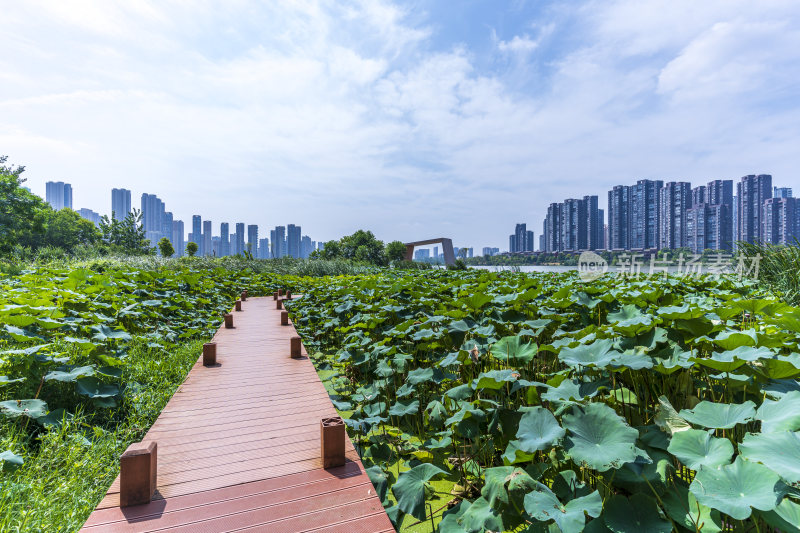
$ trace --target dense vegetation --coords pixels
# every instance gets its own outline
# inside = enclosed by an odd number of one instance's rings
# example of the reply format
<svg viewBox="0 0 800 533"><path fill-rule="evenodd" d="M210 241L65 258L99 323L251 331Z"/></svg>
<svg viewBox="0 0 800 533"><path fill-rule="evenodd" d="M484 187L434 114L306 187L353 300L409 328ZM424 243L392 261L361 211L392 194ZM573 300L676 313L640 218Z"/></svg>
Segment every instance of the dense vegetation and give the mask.
<svg viewBox="0 0 800 533"><path fill-rule="evenodd" d="M380 496L397 525L436 521L441 531L617 531L798 531L800 466L800 309L784 304L751 282L728 278L656 278L625 280L609 277L583 285L571 274L530 275L507 273L433 271L424 273L389 273L316 282L291 308L307 345L317 348L316 363L327 374L334 404L342 411Z"/></svg>
<svg viewBox="0 0 800 533"><path fill-rule="evenodd" d="M4 473L0 474L0 531L53 531L78 529L118 473L118 457L129 443L140 440L199 355L201 342L218 329L221 317L244 286L254 295L267 294L280 287L302 288L301 278L251 270L249 262L238 260L162 260L142 257L139 268L117 261L94 262L88 267L36 267L0 280L0 459Z"/></svg>

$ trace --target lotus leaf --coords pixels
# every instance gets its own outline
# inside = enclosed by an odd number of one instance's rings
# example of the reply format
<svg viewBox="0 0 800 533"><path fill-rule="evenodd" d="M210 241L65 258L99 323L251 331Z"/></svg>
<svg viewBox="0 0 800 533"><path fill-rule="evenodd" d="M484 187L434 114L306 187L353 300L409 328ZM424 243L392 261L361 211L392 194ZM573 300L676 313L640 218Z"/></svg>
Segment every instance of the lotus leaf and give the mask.
<svg viewBox="0 0 800 533"><path fill-rule="evenodd" d="M389 475L379 466L376 465L365 469L365 470L377 493L379 498L381 501L385 500L389 482Z"/></svg>
<svg viewBox="0 0 800 533"><path fill-rule="evenodd" d="M559 426L557 421L553 415L548 410L538 407L533 410L525 412L521 417L516 435L519 440L518 449L524 452L531 453L548 448L561 439L565 435L565 430Z"/></svg>
<svg viewBox="0 0 800 533"><path fill-rule="evenodd" d="M2 471L12 471L16 469L24 464L24 460L21 456L17 455L10 451L7 450L0 453L0 464Z"/></svg>
<svg viewBox="0 0 800 533"><path fill-rule="evenodd" d="M779 431L781 432L754 434L748 433L739 445L739 449L741 456L753 462L761 463L780 475L785 480L791 483L800 482L800 432Z"/></svg>
<svg viewBox="0 0 800 533"><path fill-rule="evenodd" d="M429 463L424 463L414 467L408 471L401 473L397 481L392 487L392 492L397 500L397 504L400 510L405 513L413 516L419 520L424 520L426 517L424 501L425 499L425 486L428 481L434 477L447 474L447 472Z"/></svg>
<svg viewBox="0 0 800 533"><path fill-rule="evenodd" d="M736 348L746 346L756 346L758 339L754 329L743 331L731 330L720 332L713 340L715 344L726 350L733 350Z"/></svg>
<svg viewBox="0 0 800 533"><path fill-rule="evenodd" d="M501 389L507 383L515 381L519 375L517 371L509 369L503 370L495 370L482 373L476 378L475 387L476 390L484 390L482 389L496 390Z"/></svg>
<svg viewBox="0 0 800 533"><path fill-rule="evenodd" d="M584 407L574 406L571 414L563 416L563 427L569 431L569 436L565 440L564 449L576 463L583 464L601 472L620 467L625 463L634 461L638 455L635 445L638 434L637 430L627 425L624 420L605 404L593 403Z"/></svg>
<svg viewBox="0 0 800 533"><path fill-rule="evenodd" d="M512 363L522 364L523 365L533 361L538 351L538 346L534 343L523 343L520 336L508 336L501 339L492 345L490 352L492 356L500 360Z"/></svg>
<svg viewBox="0 0 800 533"><path fill-rule="evenodd" d="M466 532L473 533L482 532L486 530L493 531L503 531L506 529L503 523L501 515L494 509L490 505L488 501L483 497L479 497L474 501L458 520Z"/></svg>
<svg viewBox="0 0 800 533"><path fill-rule="evenodd" d="M667 450L680 460L684 465L693 470L699 470L701 466L710 467L715 467L729 464L734 453L734 447L728 439L714 438L708 431L690 429L673 435Z"/></svg>
<svg viewBox="0 0 800 533"><path fill-rule="evenodd" d="M719 512L699 503L691 492L683 485L675 484L669 491L661 496L666 514L676 523L690 530L698 530L703 533L718 533L723 529Z"/></svg>
<svg viewBox="0 0 800 533"><path fill-rule="evenodd" d="M737 520L743 520L751 516L752 509L767 511L774 510L783 495L779 475L765 466L737 457L733 463L715 468L701 468L692 482L689 489L699 503L724 513Z"/></svg>
<svg viewBox="0 0 800 533"><path fill-rule="evenodd" d="M580 345L574 348L562 348L558 356L561 362L572 367L591 367L604 368L609 365L612 361L620 353L612 350L613 341L610 339L605 339L593 343L589 345Z"/></svg>
<svg viewBox="0 0 800 533"><path fill-rule="evenodd" d="M120 390L117 385L101 383L97 378L91 377L84 377L76 381L76 391L80 394L92 398L110 398L118 396L120 394Z"/></svg>
<svg viewBox="0 0 800 533"><path fill-rule="evenodd" d="M756 411L755 419L760 420L762 433L789 431L795 431L800 429L800 391L790 391L776 401L766 398Z"/></svg>
<svg viewBox="0 0 800 533"><path fill-rule="evenodd" d="M389 410L389 416L400 416L411 415L416 414L419 410L419 400L414 400L408 403L396 402Z"/></svg>
<svg viewBox="0 0 800 533"><path fill-rule="evenodd" d="M757 513L770 525L782 532L800 533L800 505L785 497L777 507L773 511L761 511Z"/></svg>
<svg viewBox="0 0 800 533"><path fill-rule="evenodd" d="M44 380L47 381L54 380L62 382L73 382L80 378L94 375L96 369L92 366L84 366L82 367L76 367L70 370L58 370L50 372L44 376Z"/></svg>
<svg viewBox="0 0 800 533"><path fill-rule="evenodd" d="M635 494L628 498L618 495L614 496L606 503L603 516L606 526L615 533L670 533L672 529L671 523L660 516L657 503L651 498L643 494Z"/></svg>
<svg viewBox="0 0 800 533"><path fill-rule="evenodd" d="M546 522L553 519L563 533L580 532L584 530L586 515L593 517L598 517L602 511L603 503L599 493L595 491L586 496L575 498L562 505L554 493L542 485L541 489L527 494L524 501L525 509L535 520Z"/></svg>
<svg viewBox="0 0 800 533"><path fill-rule="evenodd" d="M0 402L0 410L7 418L17 418L21 416L25 416L29 418L36 419L47 414L48 408L45 401L37 399L28 399L24 400L11 400Z"/></svg>
<svg viewBox="0 0 800 533"><path fill-rule="evenodd" d="M735 425L748 422L754 419L756 413L754 403L749 400L741 404L723 404L707 401L703 401L697 404L694 409L688 410L685 409L680 411L680 416L691 423L709 428L726 429L734 427Z"/></svg>

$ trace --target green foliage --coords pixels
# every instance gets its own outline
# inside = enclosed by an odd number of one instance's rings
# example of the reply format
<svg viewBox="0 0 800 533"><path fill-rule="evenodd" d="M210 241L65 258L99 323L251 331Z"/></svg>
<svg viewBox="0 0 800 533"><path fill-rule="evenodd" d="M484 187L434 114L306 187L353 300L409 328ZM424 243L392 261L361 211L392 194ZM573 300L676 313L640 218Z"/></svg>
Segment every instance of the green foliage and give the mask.
<svg viewBox="0 0 800 533"><path fill-rule="evenodd" d="M6 166L7 156L0 156L0 254L8 254L19 242L29 242L42 235L46 228L45 224L47 213L50 208L42 199L21 187L25 180L20 177L25 167L16 167Z"/></svg>
<svg viewBox="0 0 800 533"><path fill-rule="evenodd" d="M755 243L738 242L738 253L747 260L748 264L754 259L758 258L758 279L774 293L793 305L800 305L800 241L796 241L790 246Z"/></svg>
<svg viewBox="0 0 800 533"><path fill-rule="evenodd" d="M189 257L194 257L197 252L199 248L198 244L194 242L190 241L191 242L188 242L185 249L186 253Z"/></svg>
<svg viewBox="0 0 800 533"><path fill-rule="evenodd" d="M441 531L700 531L715 532L738 519L743 531L790 525L799 496L786 487L800 482L800 399L800 309L784 305L752 281L726 277L624 279L605 277L586 285L573 274L433 270L421 272L391 270L374 275L314 281L292 306L293 320L318 364L331 378L329 391L346 418L351 439L369 464L384 473L398 469L397 481L385 475L375 476L386 507L398 513L400 530L421 519L440 521ZM457 505L448 510L434 503L440 495L408 472L420 468L441 470ZM396 507L398 483L405 503Z"/></svg>
<svg viewBox="0 0 800 533"><path fill-rule="evenodd" d="M165 237L163 237L158 241L157 245L162 257L172 257L175 252L174 248L170 240Z"/></svg>
<svg viewBox="0 0 800 533"><path fill-rule="evenodd" d="M134 208L126 217L123 221L119 221L115 218L110 219L106 216L101 217L100 228L102 235L103 241L112 247L113 250L129 255L147 255L151 254L155 251L150 247L150 243L145 236L145 231L142 222L142 212Z"/></svg>
<svg viewBox="0 0 800 533"><path fill-rule="evenodd" d="M346 259L378 266L387 266L389 261L383 242L375 238L371 231L358 230L351 235L343 237L338 241L330 241L325 244L323 250L314 252L313 257L330 260L341 259ZM391 242L393 250L397 247Z"/></svg>
<svg viewBox="0 0 800 533"><path fill-rule="evenodd" d="M392 241L387 243L385 249L385 254L389 262L400 262L404 261L405 257L406 247L404 243L400 241Z"/></svg>

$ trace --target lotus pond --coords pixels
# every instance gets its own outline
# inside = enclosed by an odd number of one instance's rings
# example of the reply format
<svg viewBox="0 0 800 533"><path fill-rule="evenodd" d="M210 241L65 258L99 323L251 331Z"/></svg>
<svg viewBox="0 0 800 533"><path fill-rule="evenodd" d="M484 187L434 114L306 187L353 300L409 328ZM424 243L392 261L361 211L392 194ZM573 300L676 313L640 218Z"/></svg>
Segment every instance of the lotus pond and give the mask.
<svg viewBox="0 0 800 533"><path fill-rule="evenodd" d="M322 376L387 510L398 528L448 532L507 531L619 532L720 531L800 531L800 381L800 308L792 307L759 290L752 281L712 277L625 279L607 276L585 285L573 274L537 274L429 271L326 279L307 284L305 295L288 306Z"/></svg>

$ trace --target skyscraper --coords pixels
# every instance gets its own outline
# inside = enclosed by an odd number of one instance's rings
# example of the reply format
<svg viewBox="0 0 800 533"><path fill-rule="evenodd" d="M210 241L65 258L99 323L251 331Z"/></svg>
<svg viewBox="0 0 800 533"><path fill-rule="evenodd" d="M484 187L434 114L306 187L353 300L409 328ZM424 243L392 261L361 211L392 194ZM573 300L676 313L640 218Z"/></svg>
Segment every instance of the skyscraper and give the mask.
<svg viewBox="0 0 800 533"><path fill-rule="evenodd" d="M714 205L726 204L732 206L733 204L733 180L713 180L706 185L706 198L705 202Z"/></svg>
<svg viewBox="0 0 800 533"><path fill-rule="evenodd" d="M306 259L310 256L312 249L311 243L312 242L309 236L304 235L301 239L300 248L300 257Z"/></svg>
<svg viewBox="0 0 800 533"><path fill-rule="evenodd" d="M224 222L220 224L220 257L231 255L230 244L229 227L228 223Z"/></svg>
<svg viewBox="0 0 800 533"><path fill-rule="evenodd" d="M144 193L141 197L142 225L145 231L146 238L150 241L151 246L155 247L163 235L163 222L165 210L165 204L155 195Z"/></svg>
<svg viewBox="0 0 800 533"><path fill-rule="evenodd" d="M643 250L657 248L658 244L659 222L658 216L659 196L664 181L658 180L639 180L636 185L629 187L629 221L630 235L629 240L630 250Z"/></svg>
<svg viewBox="0 0 800 533"><path fill-rule="evenodd" d="M212 243L212 222L209 220L205 220L202 225L203 227L203 233L202 237L203 247L203 255L212 256L214 255L214 251Z"/></svg>
<svg viewBox="0 0 800 533"><path fill-rule="evenodd" d="M62 182L46 182L46 200L54 210L60 210L64 208L72 208L72 186L68 183Z"/></svg>
<svg viewBox="0 0 800 533"><path fill-rule="evenodd" d="M258 254L258 258L263 259L270 259L270 247L268 238L263 238L259 239Z"/></svg>
<svg viewBox="0 0 800 533"><path fill-rule="evenodd" d="M658 240L658 249L674 249L686 246L685 240L686 236L686 212L692 205L694 193L689 182L668 182L661 189L659 196L659 206L658 219L659 223Z"/></svg>
<svg viewBox="0 0 800 533"><path fill-rule="evenodd" d="M113 218L119 221L123 221L131 211L131 191L123 188L118 189L114 188L112 191L112 199L111 197L112 204L111 209Z"/></svg>
<svg viewBox="0 0 800 533"><path fill-rule="evenodd" d="M166 238L172 242L173 218L173 212L164 212L162 217L161 228L161 234L162 238Z"/></svg>
<svg viewBox="0 0 800 533"><path fill-rule="evenodd" d="M737 221L738 231L737 240L752 243L757 242L762 237L762 218L764 201L772 197L772 175L751 175L743 176L737 186Z"/></svg>
<svg viewBox="0 0 800 533"><path fill-rule="evenodd" d="M287 243L287 254L291 257L300 258L301 228L302 227L289 224L287 228L287 235L286 239Z"/></svg>
<svg viewBox="0 0 800 533"><path fill-rule="evenodd" d="M97 226L99 226L101 215L97 213L92 210L85 208L81 208L78 212L79 216L94 223Z"/></svg>
<svg viewBox="0 0 800 533"><path fill-rule="evenodd" d="M249 252L253 254L254 257L258 257L258 225L247 225L247 248Z"/></svg>
<svg viewBox="0 0 800 533"><path fill-rule="evenodd" d="M800 239L800 201L792 197L766 198L762 208L762 229L761 240L766 243L784 245L790 245L795 243L795 239Z"/></svg>
<svg viewBox="0 0 800 533"><path fill-rule="evenodd" d="M699 206L700 205L706 203L706 186L700 186L696 187L691 190L691 207Z"/></svg>
<svg viewBox="0 0 800 533"><path fill-rule="evenodd" d="M586 226L585 232L586 236L586 242L582 244L581 249L595 250L602 249L603 245L604 212L598 208L598 196L593 195L589 196L584 196L582 200L585 206L585 218L581 223Z"/></svg>
<svg viewBox="0 0 800 533"><path fill-rule="evenodd" d="M189 236L190 243L191 241L198 245L197 255L202 256L204 255L202 233L202 217L199 215L192 215L192 231Z"/></svg>
<svg viewBox="0 0 800 533"><path fill-rule="evenodd" d="M563 204L559 203L551 203L548 209L544 225L546 226L546 234L545 243L547 252L558 252L563 250L562 243L562 218Z"/></svg>
<svg viewBox="0 0 800 533"><path fill-rule="evenodd" d="M276 226L274 230L271 230L270 236L272 256L274 258L280 258L285 256L286 249L285 226Z"/></svg>
<svg viewBox="0 0 800 533"><path fill-rule="evenodd" d="M732 250L732 218L731 214L732 208L731 204L715 204L703 203L686 210L686 233L685 244L693 253L700 254L706 249L715 250Z"/></svg>
<svg viewBox="0 0 800 533"><path fill-rule="evenodd" d="M773 187L773 198L789 198L793 197L793 191L791 187L784 187L780 188L778 187Z"/></svg>
<svg viewBox="0 0 800 533"><path fill-rule="evenodd" d="M617 185L608 194L608 209L609 213L608 222L608 237L607 248L610 250L626 250L630 248L630 220L629 218L630 206L629 186Z"/></svg>
<svg viewBox="0 0 800 533"><path fill-rule="evenodd" d="M181 257L185 254L184 229L184 222L180 220L173 220L172 227L172 236L171 241L176 252L176 257Z"/></svg>
<svg viewBox="0 0 800 533"><path fill-rule="evenodd" d="M246 251L245 242L245 223L235 223L235 230L236 254L242 254Z"/></svg>

